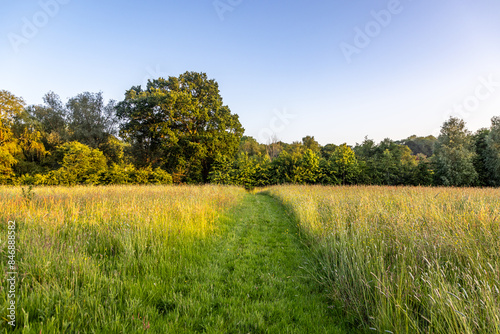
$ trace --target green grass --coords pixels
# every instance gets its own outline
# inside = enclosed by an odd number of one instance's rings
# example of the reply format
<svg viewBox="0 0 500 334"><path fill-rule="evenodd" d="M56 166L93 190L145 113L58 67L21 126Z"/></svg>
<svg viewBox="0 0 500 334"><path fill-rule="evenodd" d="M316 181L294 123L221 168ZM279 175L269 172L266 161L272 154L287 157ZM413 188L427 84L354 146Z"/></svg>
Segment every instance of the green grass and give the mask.
<svg viewBox="0 0 500 334"><path fill-rule="evenodd" d="M307 253L297 237L297 229L284 213L283 207L276 200L264 195L247 195L242 202L226 219L226 230L224 236L217 241L212 253L196 278L196 292L179 300L179 305L199 305L199 313L192 312L197 308L189 307L185 308L186 312L174 312L179 318L177 332L184 331L183 324L188 324L188 329L216 333L341 333L338 316L333 314L319 285L310 278L302 268L310 266L307 262ZM193 323L192 317L199 319Z"/></svg>
<svg viewBox="0 0 500 334"><path fill-rule="evenodd" d="M19 188L0 187L1 200L0 205L0 235L3 263L7 264L6 253L7 220L16 220L18 277L17 296L17 331L28 333L68 333L87 332L106 333L163 332L173 320L165 315L173 307L171 298L187 294L193 287L192 277L196 275L210 246L222 230L219 222L224 212L238 203L245 194L243 190L233 187L155 187L117 186L113 187L78 187L74 188L52 187L35 189L32 200L26 201ZM3 310L7 308L7 295L2 293L0 302ZM6 332L9 328L2 314L1 330ZM6 266L1 265L1 274L5 276Z"/></svg>
<svg viewBox="0 0 500 334"><path fill-rule="evenodd" d="M333 303L340 302L347 315L359 319L377 332L412 333L500 333L500 189L397 187L369 187L279 186L268 189L269 194L281 201L295 217L316 255L320 270L311 273L325 286Z"/></svg>
<svg viewBox="0 0 500 334"><path fill-rule="evenodd" d="M26 200L18 188L0 188L1 248L5 257L7 228L6 221L15 219L17 223L19 276L16 332L23 333L338 333L352 330L331 306L322 287L308 274L316 269L310 260L308 249L302 245L295 222L286 215L282 204L268 196L245 193L242 189L231 187L124 187L37 188L31 200ZM6 295L2 293L0 301L3 311L7 306ZM10 328L3 319L0 325L2 332L8 332Z"/></svg>
<svg viewBox="0 0 500 334"><path fill-rule="evenodd" d="M16 220L18 278L17 283L17 333L349 333L362 331L388 333L500 333L500 190L408 187L359 187L275 186L255 194L236 187L201 186L111 186L107 187L37 187L28 195L15 187L0 187L0 249L3 259L0 276L6 276L8 220ZM0 297L0 309L6 310L8 301L4 283ZM10 331L3 313L0 317L0 333Z"/></svg>

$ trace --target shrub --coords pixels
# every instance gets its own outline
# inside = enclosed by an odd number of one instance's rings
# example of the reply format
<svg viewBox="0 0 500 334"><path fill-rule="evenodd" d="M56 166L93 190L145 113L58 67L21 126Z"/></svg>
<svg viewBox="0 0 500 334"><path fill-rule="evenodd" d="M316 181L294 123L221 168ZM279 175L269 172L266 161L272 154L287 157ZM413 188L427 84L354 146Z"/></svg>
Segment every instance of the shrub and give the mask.
<svg viewBox="0 0 500 334"><path fill-rule="evenodd" d="M98 184L100 177L106 170L106 159L101 151L89 147L76 141L75 141L66 143L58 147L58 152L62 157L62 161L59 162L62 167L56 171L57 177L60 183L65 185L86 184Z"/></svg>

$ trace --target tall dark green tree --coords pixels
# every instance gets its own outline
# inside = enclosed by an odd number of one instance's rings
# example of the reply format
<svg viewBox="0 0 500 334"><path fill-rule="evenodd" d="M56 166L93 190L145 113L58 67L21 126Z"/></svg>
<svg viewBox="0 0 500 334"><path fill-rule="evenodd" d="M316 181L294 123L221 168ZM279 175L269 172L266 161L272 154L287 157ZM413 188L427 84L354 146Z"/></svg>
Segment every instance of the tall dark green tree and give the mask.
<svg viewBox="0 0 500 334"><path fill-rule="evenodd" d="M319 143L315 140L314 136L307 136L303 138L302 139L302 143L305 148L310 150L317 154L320 153L321 147Z"/></svg>
<svg viewBox="0 0 500 334"><path fill-rule="evenodd" d="M492 185L492 176L489 171L487 166L489 154L487 139L491 130L484 128L477 131L473 136L473 138L476 156L474 158L473 162L475 170L478 174L477 183L478 186L485 186Z"/></svg>
<svg viewBox="0 0 500 334"><path fill-rule="evenodd" d="M207 181L215 157L233 157L237 150L244 131L236 114L232 114L228 106L224 105L216 80L208 79L205 73L187 72L177 77L161 78L150 81L144 91L140 86L131 88L126 94L125 99L117 104L117 115L122 122L121 134L131 145L132 151L138 165L147 165L160 166L181 176L183 181L196 183Z"/></svg>
<svg viewBox="0 0 500 334"><path fill-rule="evenodd" d="M35 105L29 106L26 110L35 125L36 124L42 135L42 140L47 150L52 151L59 145L68 140L68 135L67 116L66 109L58 95L52 92L48 92L43 98L44 104L40 105Z"/></svg>
<svg viewBox="0 0 500 334"><path fill-rule="evenodd" d="M486 145L487 145L485 157L485 166L488 173L489 181L489 185L496 186L500 186L500 117L492 117L491 123L491 127L489 132L486 138Z"/></svg>
<svg viewBox="0 0 500 334"><path fill-rule="evenodd" d="M362 184L380 184L381 180L378 174L376 166L376 160L377 146L373 140L365 137L361 144L357 143L354 149L358 162L360 170L360 174L358 178L358 182Z"/></svg>
<svg viewBox="0 0 500 334"><path fill-rule="evenodd" d="M440 134L436 143L434 152L435 174L437 184L448 186L469 186L474 185L477 179L478 175L474 167L474 160L476 156L473 139L471 133L466 129L464 120L452 117L442 125Z"/></svg>
<svg viewBox="0 0 500 334"><path fill-rule="evenodd" d="M416 157L418 164L415 170L412 185L419 186L417 185L424 186L432 186L434 179L431 159L426 157L424 154L419 153Z"/></svg>
<svg viewBox="0 0 500 334"><path fill-rule="evenodd" d="M115 114L115 101L110 101L106 104L101 92L97 93L84 92L70 99L66 105L67 109L68 127L70 135L70 140L77 141L90 147L103 150L103 148L109 141L111 136L115 135L117 131L117 122Z"/></svg>
<svg viewBox="0 0 500 334"><path fill-rule="evenodd" d="M387 138L377 145L372 140L365 138L362 144L358 144L354 149L359 161L360 173L358 179L360 183L368 184L389 185L415 184L415 175L418 164L417 159L412 153L408 146L400 144Z"/></svg>

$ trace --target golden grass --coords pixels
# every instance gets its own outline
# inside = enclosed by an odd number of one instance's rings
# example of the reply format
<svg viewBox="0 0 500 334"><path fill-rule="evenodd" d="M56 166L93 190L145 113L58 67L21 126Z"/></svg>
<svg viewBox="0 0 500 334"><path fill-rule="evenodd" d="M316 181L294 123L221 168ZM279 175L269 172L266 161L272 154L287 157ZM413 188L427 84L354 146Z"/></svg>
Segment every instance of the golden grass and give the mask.
<svg viewBox="0 0 500 334"><path fill-rule="evenodd" d="M20 224L27 228L35 226L41 226L51 229L59 229L65 226L79 224L85 225L126 226L133 228L153 228L165 231L175 231L200 237L212 233L217 227L215 223L220 213L238 201L244 192L237 188L208 186L203 187L187 186L123 186L89 187L82 186L73 188L61 187L47 187L35 188L33 198L30 202L23 197L19 187L0 187L0 221L16 220Z"/></svg>
<svg viewBox="0 0 500 334"><path fill-rule="evenodd" d="M112 320L118 316L137 314L146 311L159 317L155 309L159 307L149 294L159 288L155 283L173 279L181 269L191 264L189 257L196 257L201 248L194 246L219 233L219 218L225 211L240 201L246 192L242 189L234 187L206 186L122 186L90 187L80 186L71 188L61 187L47 187L35 188L33 197L24 196L19 187L0 187L0 248L5 255L7 247L7 221L16 221L17 251L15 257L19 275L17 297L17 327L46 332L70 332L83 329L90 331L99 328L115 332L123 331L124 326L130 326L130 319L121 322ZM0 275L5 276L7 271L5 262L0 269ZM4 319L0 323L0 329L9 328ZM6 297L1 304L5 310L8 302Z"/></svg>

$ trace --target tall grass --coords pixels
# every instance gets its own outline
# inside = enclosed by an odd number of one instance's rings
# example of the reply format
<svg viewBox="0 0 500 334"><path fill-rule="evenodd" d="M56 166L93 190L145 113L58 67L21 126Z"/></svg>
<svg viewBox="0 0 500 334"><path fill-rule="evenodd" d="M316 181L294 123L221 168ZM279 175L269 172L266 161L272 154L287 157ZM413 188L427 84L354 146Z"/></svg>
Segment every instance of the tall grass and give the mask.
<svg viewBox="0 0 500 334"><path fill-rule="evenodd" d="M184 273L196 264L197 252L202 252L204 248L195 246L207 242L220 231L217 221L222 212L237 203L245 191L236 187L140 186L111 186L107 187L57 187L35 188L30 196L13 187L0 187L0 249L6 254L7 221L16 221L18 235L16 260L19 266L17 318L17 328L23 328L27 332L94 332L133 332L139 330L164 331L169 320L161 317L173 307L170 300L165 297L181 293L187 279ZM4 311L7 307L7 297L3 293L0 305ZM5 278L6 262L0 266L0 275ZM0 329L9 328L4 319L0 322Z"/></svg>
<svg viewBox="0 0 500 334"><path fill-rule="evenodd" d="M366 187L278 186L267 190L271 195L277 197L294 213L302 230L312 239L321 269L315 275L319 281L328 286L332 299L341 301L341 305L349 314L354 315L368 327L379 332L410 333L500 333L500 189L469 189L406 187Z"/></svg>

